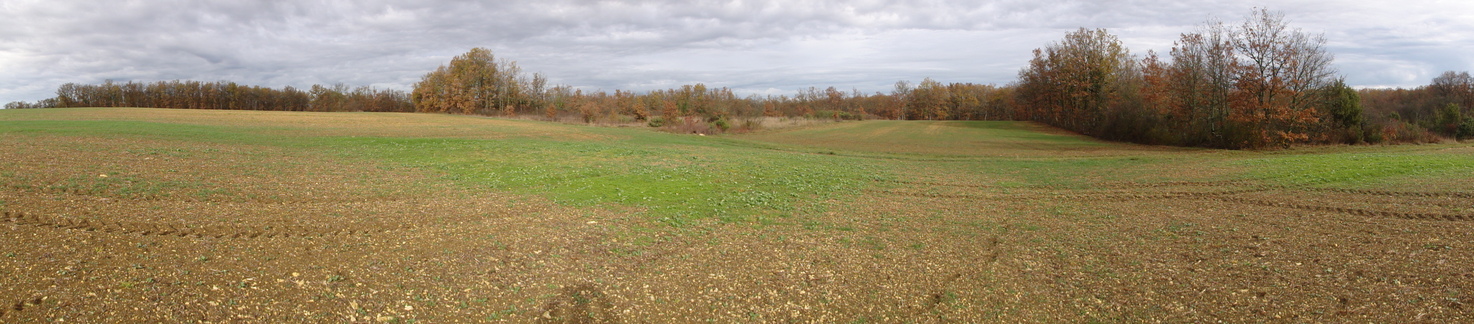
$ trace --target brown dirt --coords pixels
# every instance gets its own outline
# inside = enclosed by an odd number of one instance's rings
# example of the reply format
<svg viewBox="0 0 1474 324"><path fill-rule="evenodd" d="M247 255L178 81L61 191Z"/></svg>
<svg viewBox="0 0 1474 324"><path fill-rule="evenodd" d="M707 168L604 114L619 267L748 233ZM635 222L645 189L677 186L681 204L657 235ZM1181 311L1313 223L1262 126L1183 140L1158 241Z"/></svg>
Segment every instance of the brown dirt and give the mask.
<svg viewBox="0 0 1474 324"><path fill-rule="evenodd" d="M524 204L499 203L515 198L480 195L418 200L414 209L396 205L360 208L346 213L343 220L372 219L375 212L394 214L400 228L367 221L357 231L306 210L290 218L306 224L269 230L231 222L241 217L282 212L250 205L174 205L124 199L98 205L95 195L6 193L5 250L15 254L0 258L7 280L0 290L12 306L1 319L16 322L50 319L77 321L331 321L372 322L396 319L459 322L499 319L558 322L721 321L912 321L935 322L1021 321L1215 321L1219 320L1452 321L1466 317L1474 260L1467 253L1471 215L1435 201L1460 193L1406 193L1430 203L1416 211L1374 201L1400 199L1404 193L1348 193L1261 187L1239 183L1184 183L1161 185L1120 184L1104 190L1030 189L1001 193L979 186L962 186L951 196L906 195L919 187L901 186L866 203L821 202L807 215L775 220L772 225L702 224L699 230L665 229L618 213L562 208L524 196ZM128 222L133 212L109 213L109 206L137 204L191 212ZM58 201L92 206L97 212L61 212ZM1455 221L1402 216L1422 214L1460 215Z"/></svg>

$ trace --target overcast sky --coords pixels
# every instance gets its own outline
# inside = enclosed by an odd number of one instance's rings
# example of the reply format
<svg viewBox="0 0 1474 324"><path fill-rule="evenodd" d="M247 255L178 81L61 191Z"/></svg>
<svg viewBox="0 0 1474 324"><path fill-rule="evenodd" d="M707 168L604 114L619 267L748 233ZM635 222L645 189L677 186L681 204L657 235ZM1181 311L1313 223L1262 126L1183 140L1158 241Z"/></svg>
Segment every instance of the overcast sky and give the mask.
<svg viewBox="0 0 1474 324"><path fill-rule="evenodd" d="M1075 27L1104 28L1117 35L1137 54L1168 50L1178 35L1213 17L1236 24L1256 6L1283 12L1293 27L1326 35L1337 66L1351 85L1411 87L1426 84L1441 71L1474 71L1474 0L1282 1L1107 0L1103 1L1008 0L1004 1L681 1L392 1L111 1L5 0L0 3L0 102L50 98L58 85L69 82L191 80L226 81L274 87L340 83L406 90L425 73L473 47L488 47L500 58L513 59L527 71L545 73L553 82L593 90L650 90L700 82L715 87L730 87L742 94L788 94L810 86L887 92L896 80L918 81L927 76L943 82L1010 83L1031 56L1030 51L1058 40Z"/></svg>

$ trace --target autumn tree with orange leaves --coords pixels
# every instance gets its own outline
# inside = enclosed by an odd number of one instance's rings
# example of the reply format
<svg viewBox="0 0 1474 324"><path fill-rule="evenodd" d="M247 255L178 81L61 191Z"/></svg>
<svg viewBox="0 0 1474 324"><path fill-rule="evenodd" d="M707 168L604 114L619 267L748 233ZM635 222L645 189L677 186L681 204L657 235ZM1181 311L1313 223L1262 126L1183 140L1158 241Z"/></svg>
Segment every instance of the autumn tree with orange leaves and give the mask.
<svg viewBox="0 0 1474 324"><path fill-rule="evenodd" d="M497 113L512 115L524 110L534 112L546 103L542 88L545 82L542 76L535 74L529 80L514 61L506 60L498 61L489 49L478 47L453 58L448 65L442 66L422 77L421 81L415 84L412 96L417 112L431 112L490 115Z"/></svg>
<svg viewBox="0 0 1474 324"><path fill-rule="evenodd" d="M1310 35L1298 29L1290 29L1282 14L1260 9L1250 16L1235 34L1234 45L1238 58L1233 109L1228 119L1245 125L1250 134L1242 143L1232 143L1247 147L1282 146L1310 140L1308 130L1327 112L1316 108L1326 102L1321 100L1319 91L1334 84L1338 76L1331 64L1334 57L1323 49L1326 40L1320 35Z"/></svg>
<svg viewBox="0 0 1474 324"><path fill-rule="evenodd" d="M1029 66L1019 72L1018 101L1022 106L1018 113L1018 118L1037 121L1089 135L1108 137L1114 134L1109 128L1114 122L1114 117L1127 105L1132 104L1139 84L1140 72L1135 58L1118 38L1103 29L1092 30L1082 28L1066 35L1064 40L1035 51Z"/></svg>
<svg viewBox="0 0 1474 324"><path fill-rule="evenodd" d="M1332 56L1323 49L1325 38L1288 27L1283 15L1260 9L1253 12L1241 26L1230 26L1212 21L1191 33L1183 34L1172 49L1170 63L1150 52L1144 60L1137 61L1114 36L1103 30L1083 29L1067 34L1063 41L1037 50L1029 66L1019 73L1017 116L1098 137L1155 143L1235 148L1282 147L1297 143L1333 141L1330 126L1348 128L1348 109L1360 109L1346 104L1344 86L1331 66Z"/></svg>

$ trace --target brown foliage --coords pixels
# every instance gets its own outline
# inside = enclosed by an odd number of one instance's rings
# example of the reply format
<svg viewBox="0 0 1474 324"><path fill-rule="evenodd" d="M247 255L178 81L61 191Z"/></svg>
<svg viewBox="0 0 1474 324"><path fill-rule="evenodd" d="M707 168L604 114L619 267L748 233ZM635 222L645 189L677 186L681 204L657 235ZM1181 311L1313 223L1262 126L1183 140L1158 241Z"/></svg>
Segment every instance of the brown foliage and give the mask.
<svg viewBox="0 0 1474 324"><path fill-rule="evenodd" d="M417 112L430 112L491 115L495 113L514 114L523 107L534 108L543 105L545 97L541 95L544 79L536 74L529 80L514 62L507 60L498 61L489 49L474 48L469 51L452 59L449 65L440 67L422 77L421 81L415 84L412 94Z"/></svg>
<svg viewBox="0 0 1474 324"><path fill-rule="evenodd" d="M1183 34L1172 50L1170 64L1151 52L1144 60L1136 61L1114 36L1102 30L1080 30L1067 34L1064 41L1036 50L1028 68L1020 72L1017 118L1039 121L1093 136L1156 143L1168 143L1233 148L1273 147L1333 138L1325 133L1341 133L1352 124L1333 129L1321 121L1331 112L1322 108L1332 103L1326 93L1339 85L1330 66L1331 56L1323 50L1324 39L1289 28L1280 14L1258 9L1236 28L1212 21L1193 33Z"/></svg>
<svg viewBox="0 0 1474 324"><path fill-rule="evenodd" d="M1468 72L1447 71L1432 80L1429 85L1410 89L1363 89L1358 92L1366 109L1366 115L1373 122L1395 130L1403 136L1388 136L1388 140L1405 140L1415 142L1425 141L1423 137L1431 137L1435 135L1413 136L1408 132L1422 131L1433 132L1445 137L1458 138L1474 136L1474 78L1470 77Z"/></svg>
<svg viewBox="0 0 1474 324"><path fill-rule="evenodd" d="M315 85L307 92L288 86L279 90L264 87L240 85L232 82L215 82L181 81L176 80L149 83L131 82L120 83L109 81L97 85L65 84L58 88L56 97L47 101L53 107L127 107L250 110L305 111L411 111L408 96L402 91L361 87L350 91L346 86L339 84L331 88Z"/></svg>
<svg viewBox="0 0 1474 324"><path fill-rule="evenodd" d="M1109 136L1110 132L1102 128L1110 123L1109 115L1133 95L1140 74L1134 58L1118 39L1103 29L1090 30L1082 28L1066 35L1063 41L1035 51L1029 67L1020 72L1018 93L1020 105L1019 118L1039 121L1092 136Z"/></svg>

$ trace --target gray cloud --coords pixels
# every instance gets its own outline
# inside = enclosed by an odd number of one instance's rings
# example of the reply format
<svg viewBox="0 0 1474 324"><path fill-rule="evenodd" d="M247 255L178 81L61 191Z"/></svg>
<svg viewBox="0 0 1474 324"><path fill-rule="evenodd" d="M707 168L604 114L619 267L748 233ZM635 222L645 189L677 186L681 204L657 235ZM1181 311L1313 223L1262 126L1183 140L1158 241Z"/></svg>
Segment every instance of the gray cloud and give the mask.
<svg viewBox="0 0 1474 324"><path fill-rule="evenodd" d="M424 73L474 46L490 47L499 57L516 60L526 71L541 71L557 82L589 89L647 90L700 82L757 94L784 94L810 86L886 92L895 81L929 77L948 82L1009 83L1028 59L1030 50L1057 40L1066 32L1077 27L1108 28L1138 53L1167 51L1178 34L1211 17L1235 23L1255 5L1283 11L1295 26L1311 32L1325 32L1341 70L1352 84L1368 86L1417 86L1446 70L1474 70L1474 3L1425 1L1278 1L1274 2L1133 0L1099 1L1052 1L1030 0L978 1L930 0L902 1L534 1L234 1L17 1L0 3L0 102L43 99L64 82L94 83L106 80L226 80L273 87L336 83L406 89Z"/></svg>

